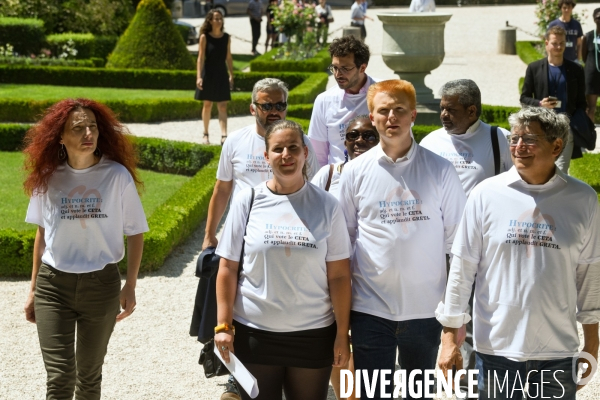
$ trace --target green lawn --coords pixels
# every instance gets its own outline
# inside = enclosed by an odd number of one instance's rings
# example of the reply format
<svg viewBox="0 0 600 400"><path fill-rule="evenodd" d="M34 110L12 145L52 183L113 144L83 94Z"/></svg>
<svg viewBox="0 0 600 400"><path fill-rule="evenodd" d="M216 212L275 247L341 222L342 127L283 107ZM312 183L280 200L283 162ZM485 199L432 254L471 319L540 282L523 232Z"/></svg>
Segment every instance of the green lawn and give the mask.
<svg viewBox="0 0 600 400"><path fill-rule="evenodd" d="M247 67L249 66L250 61L256 57L256 56L248 54L232 54L233 64L234 71L242 71Z"/></svg>
<svg viewBox="0 0 600 400"><path fill-rule="evenodd" d="M141 89L129 89L107 88L37 85L17 84L0 84L0 99L20 99L43 100L58 100L66 98L79 98L77 97L90 98L100 101L117 100L176 99L176 98L193 99L194 92L191 90L163 90Z"/></svg>
<svg viewBox="0 0 600 400"><path fill-rule="evenodd" d="M24 154L17 152L0 152L0 198L4 201L0 202L0 229L7 228L13 228L19 230L33 229L33 225L24 222L29 200L23 191L22 186L24 175L22 169ZM187 181L190 177L140 170L140 176L144 183L145 189L141 197L147 219L153 213L155 209L165 201Z"/></svg>

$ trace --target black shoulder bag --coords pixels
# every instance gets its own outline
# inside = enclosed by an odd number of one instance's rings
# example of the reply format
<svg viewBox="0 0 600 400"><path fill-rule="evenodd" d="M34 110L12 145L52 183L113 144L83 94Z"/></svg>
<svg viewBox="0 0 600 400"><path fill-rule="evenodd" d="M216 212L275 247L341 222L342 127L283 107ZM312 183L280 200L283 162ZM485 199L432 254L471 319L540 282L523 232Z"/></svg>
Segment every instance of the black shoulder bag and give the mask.
<svg viewBox="0 0 600 400"><path fill-rule="evenodd" d="M214 351L214 337L205 344L200 353L199 362L204 368L205 377L208 378L229 374L229 372L225 366L217 356ZM245 236L248 223L254 200L254 189L253 187L250 201L250 205L246 222L246 228L243 235ZM245 239L242 246L238 271L238 277L243 267L243 261L245 245ZM215 300L215 309L216 307L216 297Z"/></svg>
<svg viewBox="0 0 600 400"><path fill-rule="evenodd" d="M499 150L498 131L498 127L496 126L491 126L491 137L493 153L494 161L494 171L495 169L494 175L498 175L500 172L500 157Z"/></svg>

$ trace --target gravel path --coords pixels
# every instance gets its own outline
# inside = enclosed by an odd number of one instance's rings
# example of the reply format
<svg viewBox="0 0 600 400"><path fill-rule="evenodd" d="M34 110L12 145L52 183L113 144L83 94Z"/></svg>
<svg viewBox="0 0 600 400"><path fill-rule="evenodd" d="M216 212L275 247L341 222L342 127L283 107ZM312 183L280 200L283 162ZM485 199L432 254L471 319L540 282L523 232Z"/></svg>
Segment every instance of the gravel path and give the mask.
<svg viewBox="0 0 600 400"><path fill-rule="evenodd" d="M197 363L201 345L188 334L193 302L198 281L194 276L195 265L205 229L202 225L188 241L174 251L159 271L140 275L137 291L138 306L133 316L118 324L111 340L104 368L103 398L119 400L188 399L218 399L226 378L205 379L201 368ZM454 14L446 29L446 57L443 64L426 78L426 83L436 92L443 83L451 79L467 77L475 80L482 90L484 104L518 106L517 78L524 76L525 66L516 56L496 55L496 32L507 22L533 32L534 6L519 6L438 8ZM0 399L42 399L45 392L45 373L39 348L35 326L25 321L22 309L29 282L25 279L0 278ZM131 131L137 135L200 143L202 130L200 121L184 121L155 124L128 124ZM367 73L380 78L396 78L393 72L381 61L381 22L367 21L367 40L373 54ZM249 35L248 17L231 17L226 20L226 30L234 36L231 49L235 53L248 53L251 45L245 40ZM577 398L591 400L600 397L597 377ZM253 116L228 118L230 132L253 123ZM349 10L334 10L335 21L332 25L331 32L349 22ZM217 120L212 120L210 130L210 142L219 143L220 135ZM579 4L576 11L587 9L589 15L599 4ZM519 31L518 40L535 39ZM585 32L592 28L591 18L583 24ZM378 9L371 9L369 14L374 17ZM196 25L201 25L202 20L190 20ZM386 11L405 11L406 7Z"/></svg>

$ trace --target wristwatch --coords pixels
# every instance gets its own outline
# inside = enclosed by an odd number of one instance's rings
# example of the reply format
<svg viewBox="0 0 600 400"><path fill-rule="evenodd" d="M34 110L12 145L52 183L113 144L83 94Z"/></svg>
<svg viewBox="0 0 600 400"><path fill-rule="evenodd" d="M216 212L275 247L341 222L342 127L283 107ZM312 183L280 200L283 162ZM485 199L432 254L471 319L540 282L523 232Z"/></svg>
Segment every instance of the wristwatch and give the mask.
<svg viewBox="0 0 600 400"><path fill-rule="evenodd" d="M232 331L235 336L235 327L232 325L225 323L224 323L215 327L214 330L215 334L222 333L220 332Z"/></svg>

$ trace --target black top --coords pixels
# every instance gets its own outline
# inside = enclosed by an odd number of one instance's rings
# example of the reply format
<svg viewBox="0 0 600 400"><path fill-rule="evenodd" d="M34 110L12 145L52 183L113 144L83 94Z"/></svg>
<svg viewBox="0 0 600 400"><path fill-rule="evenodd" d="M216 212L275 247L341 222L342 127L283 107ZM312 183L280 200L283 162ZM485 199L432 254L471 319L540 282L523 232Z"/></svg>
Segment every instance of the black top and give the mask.
<svg viewBox="0 0 600 400"><path fill-rule="evenodd" d="M206 39L204 67L202 71L203 85L203 90L196 89L195 100L206 100L218 102L231 100L229 85L229 76L226 63L227 53L229 41L229 35L225 32L220 38L216 38L207 33L205 35Z"/></svg>

